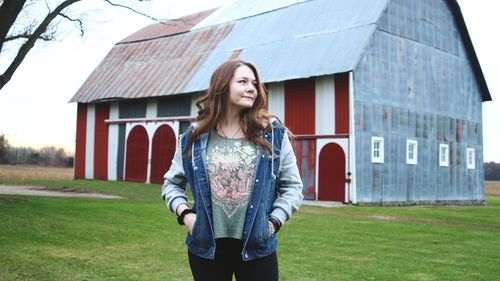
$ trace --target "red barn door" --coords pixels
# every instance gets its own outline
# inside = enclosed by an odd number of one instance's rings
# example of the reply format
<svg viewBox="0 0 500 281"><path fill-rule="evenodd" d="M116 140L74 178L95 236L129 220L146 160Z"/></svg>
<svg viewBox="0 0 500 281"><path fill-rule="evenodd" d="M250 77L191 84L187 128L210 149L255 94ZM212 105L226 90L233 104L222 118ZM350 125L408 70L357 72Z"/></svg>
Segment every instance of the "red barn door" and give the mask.
<svg viewBox="0 0 500 281"><path fill-rule="evenodd" d="M176 140L175 135L173 131L169 125L161 125L156 131L153 137L152 150L151 177L151 183L163 183L163 177L166 172L170 168L172 159L174 155L176 144Z"/></svg>
<svg viewBox="0 0 500 281"><path fill-rule="evenodd" d="M149 141L147 133L143 126L135 126L129 134L127 141L126 157L125 181L142 182L146 182L147 175L147 171L148 151Z"/></svg>
<svg viewBox="0 0 500 281"><path fill-rule="evenodd" d="M345 202L345 155L341 146L335 143L329 143L322 148L319 157L318 194L318 199L326 201L334 201Z"/></svg>

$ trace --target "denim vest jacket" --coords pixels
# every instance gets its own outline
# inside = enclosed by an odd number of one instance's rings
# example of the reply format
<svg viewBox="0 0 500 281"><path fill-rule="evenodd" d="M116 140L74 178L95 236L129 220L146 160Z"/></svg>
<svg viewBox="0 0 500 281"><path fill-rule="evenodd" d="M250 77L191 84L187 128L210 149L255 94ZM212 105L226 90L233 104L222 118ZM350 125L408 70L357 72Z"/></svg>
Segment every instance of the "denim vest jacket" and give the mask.
<svg viewBox="0 0 500 281"><path fill-rule="evenodd" d="M243 244L242 259L246 261L266 256L276 251L277 247L276 235L269 235L269 226L268 219L271 214L277 218L283 223L299 208L302 198L302 184L291 145L286 135L286 128L280 125L279 121L273 121L271 130L263 136L274 146L272 151L258 147L257 152L257 165L252 192L248 205L244 224L242 240ZM170 170L165 174L165 182L162 188L162 197L173 213L181 203L187 203L187 198L184 194L186 182L192 191L193 199L192 208L196 214L196 220L191 234L187 234L186 243L190 252L204 258L214 259L216 249L213 229L211 191L206 166L206 151L209 133L203 134L194 141L192 148L192 157L188 156L189 141L194 127L190 127L179 139L180 147L177 148ZM286 145L287 151L285 156L282 148L284 142ZM288 158L286 163L280 158L284 156ZM287 170L283 171L282 166L287 166Z"/></svg>

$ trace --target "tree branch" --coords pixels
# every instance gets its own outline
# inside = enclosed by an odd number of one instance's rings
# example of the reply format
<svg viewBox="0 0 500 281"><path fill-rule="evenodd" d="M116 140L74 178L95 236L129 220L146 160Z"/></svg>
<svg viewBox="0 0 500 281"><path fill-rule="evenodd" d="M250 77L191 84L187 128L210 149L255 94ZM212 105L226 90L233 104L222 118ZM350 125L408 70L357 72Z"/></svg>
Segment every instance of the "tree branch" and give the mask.
<svg viewBox="0 0 500 281"><path fill-rule="evenodd" d="M12 76L22 62L25 58L28 53L33 47L37 40L46 32L48 27L53 20L66 8L71 5L82 0L66 0L60 4L51 12L47 15L34 32L33 36L29 37L27 41L20 47L18 52L16 56L10 65L0 77L0 90L9 82Z"/></svg>
<svg viewBox="0 0 500 281"><path fill-rule="evenodd" d="M77 24L79 28L80 32L80 36L84 36L85 32L83 22L81 19L74 19L61 12L62 13L59 13L60 16L67 19L68 20L73 22Z"/></svg>
<svg viewBox="0 0 500 281"><path fill-rule="evenodd" d="M102 0L113 6L123 8L131 11L139 15L143 16L160 23L163 24L162 20L156 18L138 11L128 6L111 2L110 0Z"/></svg>
<svg viewBox="0 0 500 281"><path fill-rule="evenodd" d="M21 34L20 34L9 36L5 38L4 43L7 42L16 40L21 39L28 39L33 36L31 33L23 33ZM54 36L42 34L38 39L45 41L50 41L54 40Z"/></svg>

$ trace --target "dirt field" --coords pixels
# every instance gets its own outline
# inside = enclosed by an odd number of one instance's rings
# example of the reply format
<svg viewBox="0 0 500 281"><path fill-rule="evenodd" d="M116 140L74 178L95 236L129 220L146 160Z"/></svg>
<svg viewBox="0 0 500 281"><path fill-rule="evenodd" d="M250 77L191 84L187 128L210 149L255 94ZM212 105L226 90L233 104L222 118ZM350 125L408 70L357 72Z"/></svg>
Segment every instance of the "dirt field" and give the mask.
<svg viewBox="0 0 500 281"><path fill-rule="evenodd" d="M54 179L69 180L73 179L73 168L44 167L42 166L20 165L0 165L0 179Z"/></svg>
<svg viewBox="0 0 500 281"><path fill-rule="evenodd" d="M73 179L73 168L68 168L46 167L41 166L19 165L0 165L0 180L3 179L62 179L69 180ZM485 181L485 191L487 195L493 195L500 196L500 181Z"/></svg>
<svg viewBox="0 0 500 281"><path fill-rule="evenodd" d="M485 191L486 195L493 195L500 196L500 181L486 181L485 184Z"/></svg>

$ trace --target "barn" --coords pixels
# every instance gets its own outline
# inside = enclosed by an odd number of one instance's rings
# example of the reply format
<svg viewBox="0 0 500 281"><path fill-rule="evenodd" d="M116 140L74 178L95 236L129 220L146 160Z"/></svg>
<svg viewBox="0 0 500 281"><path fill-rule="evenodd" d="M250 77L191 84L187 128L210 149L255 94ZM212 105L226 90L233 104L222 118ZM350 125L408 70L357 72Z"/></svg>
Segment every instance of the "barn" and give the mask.
<svg viewBox="0 0 500 281"><path fill-rule="evenodd" d="M232 57L255 62L269 91L268 102L270 111L279 117L296 135L294 146L304 186L303 193L306 199L344 202L350 204L475 204L484 202L482 127L482 102L492 100L458 4L455 0L279 0L237 0L227 6L148 26L117 43L70 100L78 104L74 178L160 183L172 159L177 136L187 128L196 116L195 101L207 87L211 72L222 62Z"/></svg>

